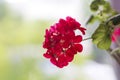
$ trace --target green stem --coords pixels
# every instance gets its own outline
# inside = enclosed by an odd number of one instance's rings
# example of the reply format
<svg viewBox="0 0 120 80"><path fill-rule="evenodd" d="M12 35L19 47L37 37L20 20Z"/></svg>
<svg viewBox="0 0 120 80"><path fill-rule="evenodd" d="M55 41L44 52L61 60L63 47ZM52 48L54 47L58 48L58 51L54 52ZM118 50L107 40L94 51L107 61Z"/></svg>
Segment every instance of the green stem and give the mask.
<svg viewBox="0 0 120 80"><path fill-rule="evenodd" d="M84 39L81 41L85 41L91 39L93 38L89 37Z"/></svg>

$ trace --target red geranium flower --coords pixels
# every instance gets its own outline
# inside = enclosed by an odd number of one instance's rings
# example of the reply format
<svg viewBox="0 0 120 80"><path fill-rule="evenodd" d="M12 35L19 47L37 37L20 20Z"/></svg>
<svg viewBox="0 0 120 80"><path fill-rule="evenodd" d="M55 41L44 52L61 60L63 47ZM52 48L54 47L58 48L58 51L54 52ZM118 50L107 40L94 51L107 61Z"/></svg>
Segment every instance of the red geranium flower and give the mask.
<svg viewBox="0 0 120 80"><path fill-rule="evenodd" d="M83 46L79 43L82 41L82 37L81 35L77 35L75 34L75 30L77 30L77 29L81 31L83 35L84 33L85 35L85 31L86 29L82 27L81 26L79 22L78 22L74 19L70 17L66 17L66 20L62 19L59 20L59 22L52 26L51 26L49 30L47 29L46 28L45 40L43 44L43 48L46 48L47 50L45 54L44 52L44 57L49 58L52 63L58 67L63 68L61 67L67 66L69 62L71 62L73 60L74 56L77 52L81 52L83 50Z"/></svg>
<svg viewBox="0 0 120 80"><path fill-rule="evenodd" d="M115 28L115 29L112 34L112 41L115 42L116 42L116 39L117 41L120 37L120 27L119 27Z"/></svg>

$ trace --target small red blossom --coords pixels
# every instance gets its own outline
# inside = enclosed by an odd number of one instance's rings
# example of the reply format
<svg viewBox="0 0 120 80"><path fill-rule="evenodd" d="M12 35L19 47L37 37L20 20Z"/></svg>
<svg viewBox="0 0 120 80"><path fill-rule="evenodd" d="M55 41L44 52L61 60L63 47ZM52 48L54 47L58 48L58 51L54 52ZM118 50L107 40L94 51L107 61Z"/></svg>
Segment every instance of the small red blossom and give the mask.
<svg viewBox="0 0 120 80"><path fill-rule="evenodd" d="M82 52L83 48L83 46L79 43L82 41L82 37L81 35L77 35L75 34L75 30L80 30L84 36L85 32L86 29L80 26L82 25L74 19L70 17L66 17L66 20L62 19L59 20L59 22L50 27L49 31L47 28L46 30L45 37L45 41L43 43L43 48L46 48L47 49L46 53L43 54L43 56L50 59L51 63L52 63L58 67L62 68L63 67L68 65L68 63L72 61L74 57L75 54L77 54L77 52Z"/></svg>
<svg viewBox="0 0 120 80"><path fill-rule="evenodd" d="M115 29L112 34L112 41L115 42L116 42L116 39L117 41L120 37L120 27L119 27L115 28Z"/></svg>

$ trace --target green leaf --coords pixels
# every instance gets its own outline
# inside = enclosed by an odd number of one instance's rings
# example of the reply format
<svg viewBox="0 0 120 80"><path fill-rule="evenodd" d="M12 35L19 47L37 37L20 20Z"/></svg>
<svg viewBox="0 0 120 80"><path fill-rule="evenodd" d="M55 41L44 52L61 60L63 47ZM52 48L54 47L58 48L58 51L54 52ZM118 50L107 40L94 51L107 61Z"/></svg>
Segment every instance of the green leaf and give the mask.
<svg viewBox="0 0 120 80"><path fill-rule="evenodd" d="M110 3L108 2L107 1L104 5L103 12L106 13L110 13L111 9L112 9Z"/></svg>
<svg viewBox="0 0 120 80"><path fill-rule="evenodd" d="M109 18L107 23L109 26L109 22L112 22L113 25L119 25L120 23L120 14L116 14L118 15L114 15L113 17Z"/></svg>
<svg viewBox="0 0 120 80"><path fill-rule="evenodd" d="M109 49L109 48L111 44L111 33L109 29L109 25L108 27L103 21L103 24L102 22L93 34L92 37L92 42L97 45L98 48L103 49Z"/></svg>
<svg viewBox="0 0 120 80"><path fill-rule="evenodd" d="M103 38L102 39L97 45L99 48L104 49L109 49L111 44L111 40L110 36L106 36Z"/></svg>
<svg viewBox="0 0 120 80"><path fill-rule="evenodd" d="M93 42L94 44L98 44L100 40L104 37L104 34L102 33L96 33L98 34L93 34L92 36Z"/></svg>
<svg viewBox="0 0 120 80"><path fill-rule="evenodd" d="M92 11L96 11L100 8L99 7L98 3L99 5L98 1L93 1L90 6L90 8Z"/></svg>
<svg viewBox="0 0 120 80"><path fill-rule="evenodd" d="M99 5L103 5L107 2L105 0L95 0Z"/></svg>
<svg viewBox="0 0 120 80"><path fill-rule="evenodd" d="M96 19L97 18L93 15L91 15L87 21L86 24L87 26L89 23L93 23Z"/></svg>

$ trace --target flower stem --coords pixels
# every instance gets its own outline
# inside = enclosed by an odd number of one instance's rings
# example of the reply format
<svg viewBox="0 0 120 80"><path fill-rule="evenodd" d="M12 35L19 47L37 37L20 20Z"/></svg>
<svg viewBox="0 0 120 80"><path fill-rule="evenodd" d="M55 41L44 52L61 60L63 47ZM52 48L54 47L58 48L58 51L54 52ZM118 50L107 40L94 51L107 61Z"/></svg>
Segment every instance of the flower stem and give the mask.
<svg viewBox="0 0 120 80"><path fill-rule="evenodd" d="M111 54L113 54L120 50L120 47L116 48L111 51Z"/></svg>
<svg viewBox="0 0 120 80"><path fill-rule="evenodd" d="M111 54L119 65L120 65L120 53L119 53L115 52L117 53Z"/></svg>
<svg viewBox="0 0 120 80"><path fill-rule="evenodd" d="M111 50L113 49L108 49L107 51L116 61L120 66L120 53L118 51L120 48L114 48L116 49Z"/></svg>
<svg viewBox="0 0 120 80"><path fill-rule="evenodd" d="M93 38L89 37L84 39L81 41L85 41L91 39Z"/></svg>

